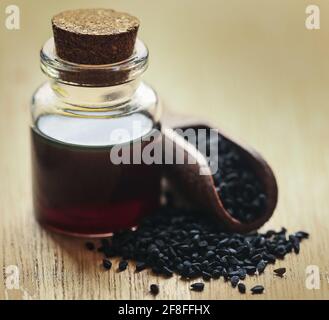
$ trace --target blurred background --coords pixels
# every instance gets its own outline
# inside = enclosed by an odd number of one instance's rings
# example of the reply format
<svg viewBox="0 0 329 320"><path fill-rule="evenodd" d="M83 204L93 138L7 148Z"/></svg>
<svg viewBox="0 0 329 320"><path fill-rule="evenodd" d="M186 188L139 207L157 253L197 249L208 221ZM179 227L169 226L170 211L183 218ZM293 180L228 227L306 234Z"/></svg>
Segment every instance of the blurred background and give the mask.
<svg viewBox="0 0 329 320"><path fill-rule="evenodd" d="M174 1L129 0L111 1L64 1L18 0L12 1L0 0L0 35L1 39L0 68L1 108L8 104L12 105L12 112L28 113L28 104L33 91L45 78L39 70L39 50L45 41L52 35L50 19L54 14L67 9L85 7L109 7L128 12L138 17L142 21L139 35L149 47L151 57L149 69L144 78L156 88L166 104L176 111L191 113L215 120L231 129L240 131L239 127L251 125L255 116L263 118L259 123L259 131L273 130L279 135L278 126L286 121L285 115L293 110L299 115L309 109L319 112L325 109L329 92L327 88L329 76L329 2L325 0L320 1L288 0L238 0L222 1L214 0L192 1L188 0ZM21 16L20 30L9 31L4 27L5 9L8 4L19 5ZM308 4L318 4L321 11L321 29L310 31L305 28L305 10ZM258 134L254 138L248 130L241 133L250 139L259 139ZM14 85L16 94L11 93ZM275 121L278 116L282 121Z"/></svg>
<svg viewBox="0 0 329 320"><path fill-rule="evenodd" d="M0 107L2 112L0 123L0 149L2 154L21 154L26 161L23 166L13 164L14 158L6 164L6 168L13 166L13 170L29 170L28 155L29 150L28 139L29 104L33 91L46 79L39 67L39 51L44 42L52 35L50 19L54 14L67 9L89 7L109 7L136 15L141 21L139 36L146 42L150 51L150 67L143 77L156 88L165 106L175 112L194 115L211 120L234 136L242 138L262 152L273 166L279 178L287 179L287 184L311 178L302 170L304 166L313 165L316 158L329 157L326 139L329 135L327 122L329 113L329 0L308 1L300 0L229 0L177 1L127 0L65 1L17 0L13 1L1 0L0 5ZM6 30L5 25L5 7L15 3L20 9L20 30ZM318 5L321 13L320 30L306 30L306 7L311 4ZM325 190L320 188L326 182L319 180L317 193ZM285 173L294 175L294 179L284 177ZM325 169L329 171L328 162Z"/></svg>
<svg viewBox="0 0 329 320"><path fill-rule="evenodd" d="M62 10L81 7L109 7L128 12L140 18L141 26L139 35L149 47L151 56L149 69L144 78L155 87L167 106L178 112L191 113L212 119L256 143L258 139L266 139L266 135L259 136L259 132L272 131L282 138L279 128L289 119L290 112L295 112L295 116L302 116L306 109L318 113L325 111L328 99L329 57L329 2L325 0L311 2L320 6L321 14L321 29L310 31L305 28L305 10L310 1L298 0L239 0L221 1L215 0L193 1L188 0L176 1L126 0L114 1L58 1L18 0L14 1L1 0L0 6L1 18L0 36L1 40L0 63L0 107L11 105L11 112L28 114L28 102L34 90L45 78L39 70L39 50L43 44L51 35L51 17ZM9 31L4 27L5 9L8 4L16 4L20 7L21 21L20 30ZM260 131L241 129L255 124L253 118L263 119L257 123Z"/></svg>
<svg viewBox="0 0 329 320"><path fill-rule="evenodd" d="M144 77L158 92L163 101L164 106L174 112L192 115L212 121L235 137L242 138L262 153L273 168L279 183L279 201L278 208L269 226L279 227L284 225L291 229L305 229L322 233L312 245L320 251L305 262L329 266L321 255L329 236L327 200L329 189L329 150L328 146L329 130L329 0L205 0L201 1L181 0L111 0L77 1L1 0L0 11L0 192L6 200L0 202L0 220L5 237L9 242L10 236L4 232L14 215L22 224L17 230L24 231L24 225L32 223L30 187L29 130L29 102L34 91L45 79L39 68L39 51L44 42L52 35L50 19L54 14L67 9L91 7L107 7L133 14L141 20L140 36L150 49L150 66ZM19 5L21 17L20 30L9 31L5 27L5 7L11 4ZM320 30L309 30L305 27L306 7L312 4L320 7Z"/></svg>

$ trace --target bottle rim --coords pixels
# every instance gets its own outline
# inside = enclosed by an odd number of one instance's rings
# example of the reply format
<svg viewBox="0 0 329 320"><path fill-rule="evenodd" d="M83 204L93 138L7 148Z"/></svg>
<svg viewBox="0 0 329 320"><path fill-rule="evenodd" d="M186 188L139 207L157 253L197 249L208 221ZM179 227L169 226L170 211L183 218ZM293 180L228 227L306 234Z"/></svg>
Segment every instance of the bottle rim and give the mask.
<svg viewBox="0 0 329 320"><path fill-rule="evenodd" d="M147 48L143 41L137 38L133 54L128 59L111 64L94 65L73 63L62 59L56 54L54 39L50 38L46 42L40 52L40 56L41 70L51 79L58 82L70 85L79 86L95 87L114 86L129 82L134 80L143 74L147 68L148 64L148 59L149 53Z"/></svg>

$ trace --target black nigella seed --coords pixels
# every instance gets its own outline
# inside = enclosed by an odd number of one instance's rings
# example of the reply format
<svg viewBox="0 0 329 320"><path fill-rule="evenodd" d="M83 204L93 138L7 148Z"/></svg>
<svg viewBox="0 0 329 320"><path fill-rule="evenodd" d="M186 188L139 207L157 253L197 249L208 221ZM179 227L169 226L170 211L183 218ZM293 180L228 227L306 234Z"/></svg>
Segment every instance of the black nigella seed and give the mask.
<svg viewBox="0 0 329 320"><path fill-rule="evenodd" d="M273 230L269 230L265 233L265 237L268 238L270 238L276 234L277 233Z"/></svg>
<svg viewBox="0 0 329 320"><path fill-rule="evenodd" d="M281 268L274 269L274 273L278 276L283 277L283 276L286 272L286 268L283 267Z"/></svg>
<svg viewBox="0 0 329 320"><path fill-rule="evenodd" d="M240 268L238 271L238 275L241 280L244 280L246 277L247 273L245 268Z"/></svg>
<svg viewBox="0 0 329 320"><path fill-rule="evenodd" d="M163 240L159 239L157 239L156 241L155 239L155 244L159 247L163 247L165 245Z"/></svg>
<svg viewBox="0 0 329 320"><path fill-rule="evenodd" d="M233 288L235 288L239 282L240 280L241 279L237 276L232 276L234 277L231 277L230 281Z"/></svg>
<svg viewBox="0 0 329 320"><path fill-rule="evenodd" d="M263 256L264 260L265 260L269 263L275 263L276 259L276 258L273 254L267 253L266 252Z"/></svg>
<svg viewBox="0 0 329 320"><path fill-rule="evenodd" d="M209 281L211 278L211 274L210 274L207 272L203 271L202 274L202 276L205 281Z"/></svg>
<svg viewBox="0 0 329 320"><path fill-rule="evenodd" d="M206 258L208 258L208 259L214 256L215 256L215 252L210 250L206 253Z"/></svg>
<svg viewBox="0 0 329 320"><path fill-rule="evenodd" d="M284 257L286 253L286 249L284 245L281 245L277 246L275 250L275 254L280 258L283 258Z"/></svg>
<svg viewBox="0 0 329 320"><path fill-rule="evenodd" d="M303 231L299 231L295 233L295 236L300 239L305 239L309 238L309 234L307 232Z"/></svg>
<svg viewBox="0 0 329 320"><path fill-rule="evenodd" d="M162 269L163 274L166 276L171 277L173 275L173 271L167 267L165 265Z"/></svg>
<svg viewBox="0 0 329 320"><path fill-rule="evenodd" d="M219 249L218 248L216 252L220 255L223 256L225 256L229 255L229 250L228 249L220 248Z"/></svg>
<svg viewBox="0 0 329 320"><path fill-rule="evenodd" d="M244 268L246 271L248 275L252 275L255 274L256 270L257 270L255 266L245 266Z"/></svg>
<svg viewBox="0 0 329 320"><path fill-rule="evenodd" d="M211 251L215 251L216 250L216 246L213 246L211 245L207 247L207 250Z"/></svg>
<svg viewBox="0 0 329 320"><path fill-rule="evenodd" d="M238 259L233 256L229 256L228 259L229 263L232 265L237 266L235 265L240 265L241 263Z"/></svg>
<svg viewBox="0 0 329 320"><path fill-rule="evenodd" d="M208 246L208 245L207 241L200 241L198 244L200 248L204 248Z"/></svg>
<svg viewBox="0 0 329 320"><path fill-rule="evenodd" d="M239 283L238 285L238 289L241 294L244 294L246 291L246 287L244 283Z"/></svg>
<svg viewBox="0 0 329 320"><path fill-rule="evenodd" d="M249 247L247 246L241 246L237 248L236 253L237 255L242 256L247 256L249 252Z"/></svg>
<svg viewBox="0 0 329 320"><path fill-rule="evenodd" d="M250 259L245 259L244 262L245 267L246 265L250 266L254 264L253 263Z"/></svg>
<svg viewBox="0 0 329 320"><path fill-rule="evenodd" d="M175 250L171 247L170 246L168 250L173 257L177 257L177 254Z"/></svg>
<svg viewBox="0 0 329 320"><path fill-rule="evenodd" d="M237 251L235 249L231 248L229 248L228 251L228 253L232 255L236 255L237 253Z"/></svg>
<svg viewBox="0 0 329 320"><path fill-rule="evenodd" d="M143 270L147 267L147 264L144 262L138 262L140 261L136 262L136 271L139 272Z"/></svg>
<svg viewBox="0 0 329 320"><path fill-rule="evenodd" d="M195 235L200 233L200 230L192 229L192 231L191 229L189 233L192 235Z"/></svg>
<svg viewBox="0 0 329 320"><path fill-rule="evenodd" d="M221 274L220 270L216 269L212 272L212 276L215 280L216 279L220 278Z"/></svg>
<svg viewBox="0 0 329 320"><path fill-rule="evenodd" d="M107 259L103 259L103 266L106 270L110 270L112 266L112 265L111 261Z"/></svg>
<svg viewBox="0 0 329 320"><path fill-rule="evenodd" d="M183 259L179 257L176 257L174 260L175 263L182 263L183 261Z"/></svg>
<svg viewBox="0 0 329 320"><path fill-rule="evenodd" d="M218 246L224 248L222 247L226 246L229 241L229 238L225 238L221 240L218 244Z"/></svg>
<svg viewBox="0 0 329 320"><path fill-rule="evenodd" d="M250 260L254 263L258 263L262 258L262 255L261 254L257 254L253 256L252 256Z"/></svg>
<svg viewBox="0 0 329 320"><path fill-rule="evenodd" d="M290 244L291 244L293 249L296 254L298 254L300 251L300 242L301 238L298 237L293 235L291 235L289 236Z"/></svg>
<svg viewBox="0 0 329 320"><path fill-rule="evenodd" d="M266 262L263 260L261 260L257 265L257 270L259 274L263 273L266 267Z"/></svg>
<svg viewBox="0 0 329 320"><path fill-rule="evenodd" d="M204 290L204 283L198 282L199 283L195 283L191 284L191 290L200 292Z"/></svg>
<svg viewBox="0 0 329 320"><path fill-rule="evenodd" d="M125 260L121 260L119 263L119 271L123 271L126 270L127 266L128 266L128 262Z"/></svg>
<svg viewBox="0 0 329 320"><path fill-rule="evenodd" d="M228 267L229 264L228 263L227 257L226 256L222 256L224 257L221 257L219 263L220 261L220 264L224 267Z"/></svg>
<svg viewBox="0 0 329 320"><path fill-rule="evenodd" d="M238 270L234 271L230 271L229 274L230 277L236 276L240 275L239 274Z"/></svg>
<svg viewBox="0 0 329 320"><path fill-rule="evenodd" d="M225 268L222 270L222 274L223 276L225 281L228 280L228 273L226 269Z"/></svg>
<svg viewBox="0 0 329 320"><path fill-rule="evenodd" d="M209 265L209 261L208 260L204 260L204 262L203 260L201 264L202 266L202 267L206 269L206 267L207 269Z"/></svg>
<svg viewBox="0 0 329 320"><path fill-rule="evenodd" d="M192 254L192 258L195 259L197 259L199 256L200 255L196 252Z"/></svg>
<svg viewBox="0 0 329 320"><path fill-rule="evenodd" d="M252 294L262 294L264 290L264 287L261 285L257 285L252 288L251 289Z"/></svg>
<svg viewBox="0 0 329 320"><path fill-rule="evenodd" d="M151 284L150 287L150 291L152 295L157 295L159 292L159 286L156 284Z"/></svg>

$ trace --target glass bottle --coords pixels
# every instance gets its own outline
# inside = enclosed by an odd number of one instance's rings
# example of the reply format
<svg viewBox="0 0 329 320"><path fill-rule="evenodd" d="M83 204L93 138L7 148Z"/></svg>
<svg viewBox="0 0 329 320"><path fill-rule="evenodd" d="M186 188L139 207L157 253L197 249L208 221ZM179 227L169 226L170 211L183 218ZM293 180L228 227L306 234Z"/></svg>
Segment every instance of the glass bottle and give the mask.
<svg viewBox="0 0 329 320"><path fill-rule="evenodd" d="M148 64L148 50L142 41L137 39L133 55L125 61L104 65L83 65L67 62L56 56L53 37L46 42L41 51L41 68L49 80L39 87L33 96L31 109L32 115L31 136L32 146L33 196L35 213L39 222L48 228L63 233L77 236L102 237L119 230L136 226L141 217L150 213L159 205L161 171L160 166L148 165L143 162L116 164L111 160L111 150L115 146L131 152L130 160L138 152L142 152L147 144L160 140L160 110L158 98L154 90L140 79Z"/></svg>

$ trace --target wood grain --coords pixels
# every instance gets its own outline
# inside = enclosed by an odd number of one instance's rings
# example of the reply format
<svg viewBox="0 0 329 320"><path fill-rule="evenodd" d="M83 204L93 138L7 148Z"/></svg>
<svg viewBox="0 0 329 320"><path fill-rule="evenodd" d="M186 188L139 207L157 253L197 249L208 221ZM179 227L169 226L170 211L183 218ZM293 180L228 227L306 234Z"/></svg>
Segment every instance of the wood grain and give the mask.
<svg viewBox="0 0 329 320"><path fill-rule="evenodd" d="M328 256L329 230L328 196L329 192L329 125L328 89L329 79L329 3L325 0L316 1L321 10L321 29L314 31L306 30L304 24L307 1L301 0L279 1L271 0L201 1L161 1L161 11L156 17L151 14L160 4L150 0L141 1L96 1L98 7L111 6L118 10L131 12L142 20L141 36L149 46L151 54L150 68L145 78L157 88L166 106L175 111L209 119L234 137L242 138L262 153L271 165L278 179L279 201L275 214L263 229L286 227L291 233L303 228L311 233L311 239L302 243L300 255L291 255L275 267L285 266L288 270L284 280L273 276L271 265L264 275L246 279L246 285L263 284L267 290L262 296L242 295L221 280L210 281L202 294L189 291L189 283L174 277L168 280L154 276L147 271L136 274L132 265L127 272L118 273L113 270L106 272L100 267L101 255L86 251L82 241L48 233L37 224L33 216L31 198L29 131L29 101L33 91L44 79L38 67L38 50L51 33L50 20L52 15L69 7L66 1L48 2L15 0L21 11L21 30L7 31L1 21L0 83L0 266L3 270L0 275L0 299L152 299L147 290L150 283L160 283L159 299L329 299L329 260ZM321 276L319 290L308 290L305 285L307 265L317 265ZM16 265L20 272L20 289L6 289L6 267ZM174 7L176 15L185 19L174 19L169 26L165 24ZM75 5L82 7L91 6L88 1L78 0ZM0 3L0 13L12 2L5 0ZM203 39L202 47L194 39Z"/></svg>

